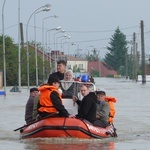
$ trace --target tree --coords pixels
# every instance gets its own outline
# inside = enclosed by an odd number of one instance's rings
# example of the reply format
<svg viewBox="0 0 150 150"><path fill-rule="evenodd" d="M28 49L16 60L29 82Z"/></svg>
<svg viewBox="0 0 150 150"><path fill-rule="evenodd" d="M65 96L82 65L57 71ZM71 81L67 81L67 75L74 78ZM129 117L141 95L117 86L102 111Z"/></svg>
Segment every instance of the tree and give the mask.
<svg viewBox="0 0 150 150"><path fill-rule="evenodd" d="M18 45L14 43L13 39L11 37L7 36L5 36L5 49L6 67L6 85L9 86L13 86L18 85ZM29 47L29 75L30 85L35 85L36 83L36 76L35 53L35 49L30 44ZM21 49L21 84L22 86L26 86L27 84L27 58L26 47L22 48ZM43 65L42 56L40 55L37 57L38 61L38 73L39 83L41 84L43 81ZM4 71L3 64L3 38L4 37L0 36L0 71ZM45 77L48 78L49 74L49 70L53 68L50 68L50 67L48 59L47 61L46 59L44 63L45 65Z"/></svg>
<svg viewBox="0 0 150 150"><path fill-rule="evenodd" d="M17 85L18 81L18 76L17 74L18 70L17 72L18 68L18 60L16 59L18 56L17 46L14 43L12 38L8 36L5 36L5 51L6 67L6 77L7 85ZM3 54L2 50L3 52L2 39L2 35L0 38L1 43L0 41L0 70L4 71L3 70Z"/></svg>
<svg viewBox="0 0 150 150"><path fill-rule="evenodd" d="M107 47L107 49L109 52L105 55L105 59L104 59L106 63L110 66L116 71L119 73L121 73L123 76L125 73L125 68L126 56L125 58L127 51L127 43L128 43L126 39L126 36L120 31L119 26L115 31L115 32L112 36L112 38L110 38L110 43L109 41L110 46Z"/></svg>

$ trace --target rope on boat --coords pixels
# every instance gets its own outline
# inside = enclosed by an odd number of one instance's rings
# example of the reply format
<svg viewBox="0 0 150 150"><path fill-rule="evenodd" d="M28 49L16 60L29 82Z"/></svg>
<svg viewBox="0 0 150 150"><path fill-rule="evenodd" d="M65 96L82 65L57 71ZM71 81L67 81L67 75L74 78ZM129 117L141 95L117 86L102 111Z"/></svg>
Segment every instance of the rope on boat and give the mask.
<svg viewBox="0 0 150 150"><path fill-rule="evenodd" d="M67 118L65 116L64 120L63 127L64 130L68 136L72 137L66 130L67 128L65 126L66 120Z"/></svg>
<svg viewBox="0 0 150 150"><path fill-rule="evenodd" d="M92 133L90 131L87 125L84 121L84 119L80 120L84 123L87 128L88 132L89 132L91 137L92 137Z"/></svg>

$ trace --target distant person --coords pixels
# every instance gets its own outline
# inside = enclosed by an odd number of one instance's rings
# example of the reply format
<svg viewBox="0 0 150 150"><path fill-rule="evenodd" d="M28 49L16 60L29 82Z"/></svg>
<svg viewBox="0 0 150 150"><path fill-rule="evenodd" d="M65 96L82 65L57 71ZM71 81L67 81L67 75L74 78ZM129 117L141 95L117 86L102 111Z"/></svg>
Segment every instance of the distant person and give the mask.
<svg viewBox="0 0 150 150"><path fill-rule="evenodd" d="M73 74L72 70L67 70L64 75L64 80L61 80L61 84L60 85L62 92L62 97L65 98L72 98L72 97L74 93L74 85L73 80L74 82L73 78Z"/></svg>
<svg viewBox="0 0 150 150"><path fill-rule="evenodd" d="M33 110L34 100L37 96L38 98L39 92L37 88L31 88L30 91L30 95L28 100L26 104L25 113L25 120L27 124L31 123L33 120L32 116Z"/></svg>
<svg viewBox="0 0 150 150"><path fill-rule="evenodd" d="M89 82L93 82L91 83L95 84L94 78L91 76L89 76Z"/></svg>
<svg viewBox="0 0 150 150"><path fill-rule="evenodd" d="M100 91L96 91L97 99L97 106L96 119L97 119L94 123L95 126L99 126L105 128L110 125L108 121L110 109L109 105L105 100L106 94L104 90L98 90Z"/></svg>
<svg viewBox="0 0 150 150"><path fill-rule="evenodd" d="M58 60L60 61L57 61L57 72L55 72L49 75L48 83L51 77L54 77L60 79L58 80L63 80L64 78L64 74L66 70L66 65L67 65L66 61L62 60Z"/></svg>
<svg viewBox="0 0 150 150"><path fill-rule="evenodd" d="M96 119L96 107L97 97L95 93L94 92L90 92L87 86L83 85L82 85L80 90L83 97L82 101L80 100L75 96L73 96L73 100L77 103L79 107L78 114L75 116L78 118L86 119L87 120L93 124Z"/></svg>
<svg viewBox="0 0 150 150"><path fill-rule="evenodd" d="M81 82L81 78L79 77L78 77L73 80L76 81L77 81Z"/></svg>
<svg viewBox="0 0 150 150"><path fill-rule="evenodd" d="M44 117L50 114L54 113L58 113L58 116L65 117L71 117L71 116L65 108L63 104L62 103L61 93L60 93L58 89L60 85L60 81L55 77L56 78L53 77L49 78L48 84L44 84L37 89L40 91L40 92L38 108L39 115L42 117Z"/></svg>

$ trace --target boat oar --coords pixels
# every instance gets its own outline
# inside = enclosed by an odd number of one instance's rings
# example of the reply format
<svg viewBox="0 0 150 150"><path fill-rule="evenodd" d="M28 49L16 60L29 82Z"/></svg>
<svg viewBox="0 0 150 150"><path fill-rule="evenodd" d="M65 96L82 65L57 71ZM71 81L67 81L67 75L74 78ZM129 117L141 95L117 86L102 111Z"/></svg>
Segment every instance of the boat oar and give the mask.
<svg viewBox="0 0 150 150"><path fill-rule="evenodd" d="M17 131L32 124L37 122L46 118L48 118L57 114L59 113L57 112L53 113L52 113L38 120L32 122L23 126L16 129L13 131Z"/></svg>
<svg viewBox="0 0 150 150"><path fill-rule="evenodd" d="M114 137L118 137L117 133L116 132L117 129L115 128L113 122L112 124L114 131Z"/></svg>

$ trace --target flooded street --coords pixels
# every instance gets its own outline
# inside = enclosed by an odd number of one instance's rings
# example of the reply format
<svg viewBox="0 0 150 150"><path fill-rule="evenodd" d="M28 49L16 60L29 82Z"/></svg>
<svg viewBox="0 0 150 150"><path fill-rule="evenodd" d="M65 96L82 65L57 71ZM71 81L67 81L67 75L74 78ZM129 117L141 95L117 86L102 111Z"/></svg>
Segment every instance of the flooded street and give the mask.
<svg viewBox="0 0 150 150"><path fill-rule="evenodd" d="M29 91L23 86L21 93L17 93L9 92L11 87L7 88L7 96L0 96L0 149L3 150L65 150L63 149L69 150L75 149L82 150L98 150L96 149L105 150L148 150L150 146L150 94L150 81L144 85L129 80L121 79L97 78L95 80L97 89L100 88L105 88L107 95L116 97L117 101L115 105L116 111L115 123L114 124L117 129L118 138L100 139L92 139L88 140L68 138L69 139L61 138L34 139L26 140L19 140L19 131L15 132L13 130L22 126L25 124L24 118L25 106L27 100L29 95Z"/></svg>

